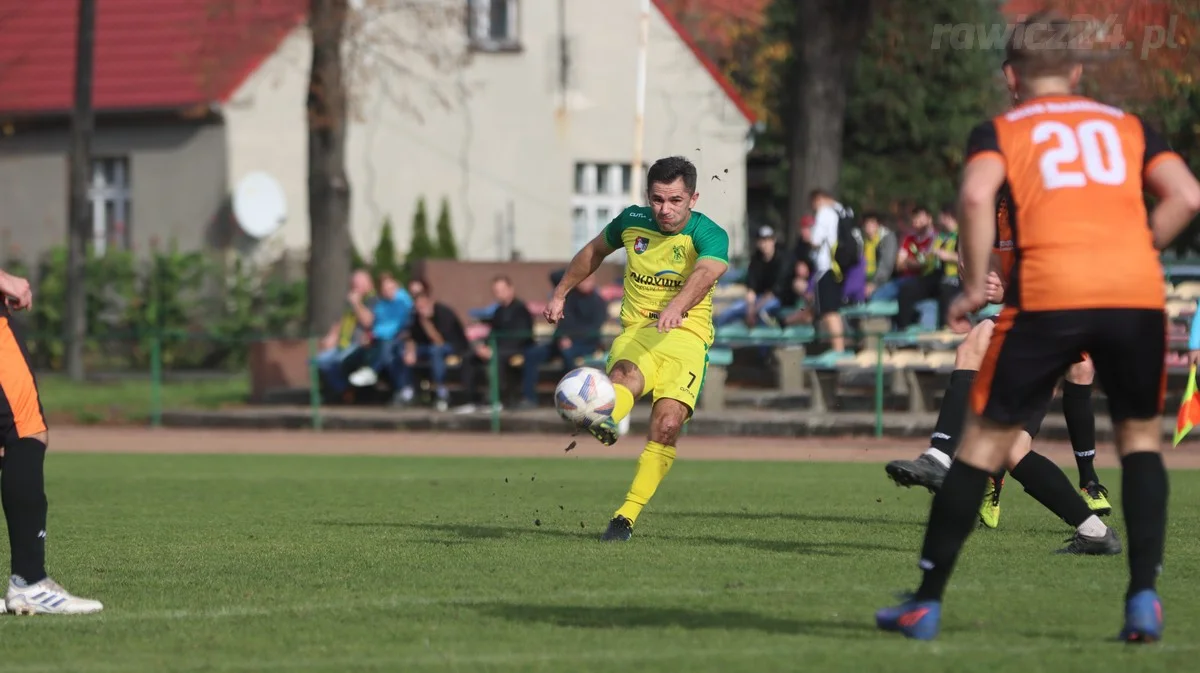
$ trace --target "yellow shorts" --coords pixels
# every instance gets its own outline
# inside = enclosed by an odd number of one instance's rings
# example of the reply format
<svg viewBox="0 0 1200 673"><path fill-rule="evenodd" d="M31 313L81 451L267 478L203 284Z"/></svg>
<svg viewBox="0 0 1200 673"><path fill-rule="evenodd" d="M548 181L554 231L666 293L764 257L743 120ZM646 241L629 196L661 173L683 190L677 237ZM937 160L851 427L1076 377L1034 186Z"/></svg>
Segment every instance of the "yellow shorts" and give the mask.
<svg viewBox="0 0 1200 673"><path fill-rule="evenodd" d="M654 401L664 398L676 400L684 404L693 412L704 381L708 362L708 346L701 338L690 332L677 328L665 334L659 333L653 325L645 328L624 331L615 339L609 352L606 369L610 374L615 363L622 360L632 362L638 369L646 382L642 395L651 393Z"/></svg>

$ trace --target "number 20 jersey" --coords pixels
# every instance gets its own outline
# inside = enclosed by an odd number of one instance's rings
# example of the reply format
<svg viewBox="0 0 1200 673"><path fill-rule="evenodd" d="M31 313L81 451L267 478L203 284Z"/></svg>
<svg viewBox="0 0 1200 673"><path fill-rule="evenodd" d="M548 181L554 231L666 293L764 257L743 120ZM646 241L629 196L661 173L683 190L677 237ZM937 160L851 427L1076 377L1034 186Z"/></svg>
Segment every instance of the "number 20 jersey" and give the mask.
<svg viewBox="0 0 1200 673"><path fill-rule="evenodd" d="M966 162L996 159L1004 163L1006 180L997 225L996 247L1009 274L1005 302L1024 310L1038 311L1101 308L1163 309L1165 303L1162 268L1149 225L1143 194L1143 176L1161 161L1182 159L1137 116L1081 96L1038 97L973 128L967 145Z"/></svg>

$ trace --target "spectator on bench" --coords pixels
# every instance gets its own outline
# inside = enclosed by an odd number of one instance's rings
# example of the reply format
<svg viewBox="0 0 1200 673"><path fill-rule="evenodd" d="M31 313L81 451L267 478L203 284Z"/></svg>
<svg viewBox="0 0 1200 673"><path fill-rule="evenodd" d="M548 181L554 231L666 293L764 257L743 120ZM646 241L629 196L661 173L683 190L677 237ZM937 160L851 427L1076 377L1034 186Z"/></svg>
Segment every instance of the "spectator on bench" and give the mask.
<svg viewBox="0 0 1200 673"><path fill-rule="evenodd" d="M352 361L370 341L370 333L374 320L372 308L375 301L373 280L366 270L353 271L350 277L346 311L341 320L333 324L321 342L315 361L321 380L332 395L341 396L348 391L348 370Z"/></svg>
<svg viewBox="0 0 1200 673"><path fill-rule="evenodd" d="M917 320L916 301L935 294L938 280L936 276L938 259L933 253L933 246L937 236L930 211L921 205L912 210L912 230L903 240L898 253L897 266L899 278L894 285L899 306L895 321L897 329L904 330Z"/></svg>
<svg viewBox="0 0 1200 673"><path fill-rule="evenodd" d="M944 324L947 310L951 301L958 293L957 259L957 222L948 208L943 208L939 216L939 225L943 231L925 236L919 241L912 242L915 252L908 257L910 268L920 268L920 274L906 280L900 289L896 321L898 329L905 329L914 322L918 315L917 302L932 299L937 301L937 314L933 321L938 329ZM933 232L933 226L928 226L925 231Z"/></svg>
<svg viewBox="0 0 1200 673"><path fill-rule="evenodd" d="M462 377L466 403L457 409L457 413L473 413L486 396L479 393L480 373L486 371L493 355L499 359L499 372L501 379L498 383L503 391L510 365L509 361L514 355L523 354L532 344L533 318L524 301L517 298L512 281L506 276L497 276L492 283L492 291L495 299L494 308L489 318L483 321L491 326L491 334L488 341L494 341L496 348L495 353L488 342L479 342L472 345L470 354L464 358L462 366Z"/></svg>
<svg viewBox="0 0 1200 673"><path fill-rule="evenodd" d="M750 259L745 282L747 289L745 298L734 303L720 314L716 321L716 326L724 326L743 320L748 326L752 327L759 323L774 324L781 305L775 294L775 290L786 267L786 261L779 251L774 229L768 226L763 226L757 231L756 248Z"/></svg>
<svg viewBox="0 0 1200 673"><path fill-rule="evenodd" d="M541 365L558 356L562 361L561 373L565 374L576 366L576 359L589 357L599 349L601 341L601 331L607 319L607 304L597 291L595 275L591 275L580 282L566 298L563 317L557 324L553 336L549 342L531 345L526 351L522 374L522 393L521 408L529 409L537 407L536 386Z"/></svg>
<svg viewBox="0 0 1200 673"><path fill-rule="evenodd" d="M402 355L403 345L403 333L408 327L413 307L413 298L390 273L384 272L379 277L379 296L373 306L372 344L368 349L367 363L359 370L350 375L349 379L352 384L358 387L372 386L376 383L380 372L386 372L394 389L399 390L399 382L392 377L395 370L394 360Z"/></svg>
<svg viewBox="0 0 1200 673"><path fill-rule="evenodd" d="M933 221L928 209L922 206L917 206L912 209L910 219L910 232L903 237L898 247L895 265L891 279L877 288L872 298L877 301L898 301L901 286L910 279L920 276L926 265L926 256L932 246L936 233L933 228Z"/></svg>
<svg viewBox="0 0 1200 673"><path fill-rule="evenodd" d="M789 260L789 272L780 276L780 282L776 289L776 294L780 299L782 307L793 310L784 317L783 322L784 326L801 325L807 325L812 323L813 317L810 306L812 301L810 284L811 270L810 262L806 259L799 259L793 261Z"/></svg>
<svg viewBox="0 0 1200 673"><path fill-rule="evenodd" d="M447 411L449 395L445 384L448 366L447 359L452 356L462 357L468 350L468 341L462 323L451 308L433 299L427 284L422 283L423 290L414 297L414 310L408 337L404 342L403 356L393 359L392 377L398 389L393 400L395 404L410 404L414 396L413 381L413 368L419 363L428 363L436 397L436 408L440 411Z"/></svg>
<svg viewBox="0 0 1200 673"><path fill-rule="evenodd" d="M866 213L863 218L862 227L867 282L866 293L868 300L874 299L877 290L888 284L895 269L898 251L898 241L896 235L887 227L883 225L881 215L877 213Z"/></svg>

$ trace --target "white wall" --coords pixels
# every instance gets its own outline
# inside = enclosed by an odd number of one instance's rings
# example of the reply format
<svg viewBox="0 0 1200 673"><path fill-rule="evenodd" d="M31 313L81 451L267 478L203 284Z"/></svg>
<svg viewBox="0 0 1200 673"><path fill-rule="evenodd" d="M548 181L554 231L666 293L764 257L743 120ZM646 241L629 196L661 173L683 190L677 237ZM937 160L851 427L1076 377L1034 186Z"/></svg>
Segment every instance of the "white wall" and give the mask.
<svg viewBox="0 0 1200 673"><path fill-rule="evenodd" d="M416 198L425 195L432 230L442 196L448 198L461 254L469 259L488 260L507 254L507 232L495 225L511 207L515 217L515 250L526 260L562 260L573 254L571 217L575 161L626 163L632 162L638 0L568 1L566 19L572 65L567 110L559 110L557 2L521 2L521 51L512 53L475 53L466 67L457 68L431 88L386 66L371 68L375 76L356 91L359 116L350 127L347 163L353 191L352 236L361 251L373 249L383 217L391 215L399 244L406 248ZM654 11L651 19L645 145L646 164L660 156L683 154L696 161L701 172L699 209L726 227L740 246L745 206L745 140L749 124L664 18ZM266 170L282 182L289 204L289 219L277 237L287 248L307 246L305 93L311 44L306 30L300 29L232 96L225 109L230 147L230 186L251 170ZM446 106L435 102L439 96L450 99Z"/></svg>

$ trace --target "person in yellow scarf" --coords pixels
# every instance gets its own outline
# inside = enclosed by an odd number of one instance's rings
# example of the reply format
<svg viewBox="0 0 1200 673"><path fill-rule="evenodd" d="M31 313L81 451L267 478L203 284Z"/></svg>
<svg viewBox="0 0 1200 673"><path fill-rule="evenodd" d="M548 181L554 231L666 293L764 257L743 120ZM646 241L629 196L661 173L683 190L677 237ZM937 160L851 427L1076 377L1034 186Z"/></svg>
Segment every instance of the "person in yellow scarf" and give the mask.
<svg viewBox="0 0 1200 673"><path fill-rule="evenodd" d="M867 283L866 292L868 299L876 298L883 300L895 298L897 289L892 279L897 259L899 242L895 234L882 223L882 216L877 213L869 212L863 215L862 226ZM886 287L890 288L882 293L883 296L875 297L878 291Z"/></svg>
<svg viewBox="0 0 1200 673"><path fill-rule="evenodd" d="M375 300L374 281L366 270L358 270L351 275L346 310L341 319L333 324L321 342L315 361L323 382L333 395L341 395L347 390L348 374L344 366L347 360L369 341L374 318L372 310Z"/></svg>

